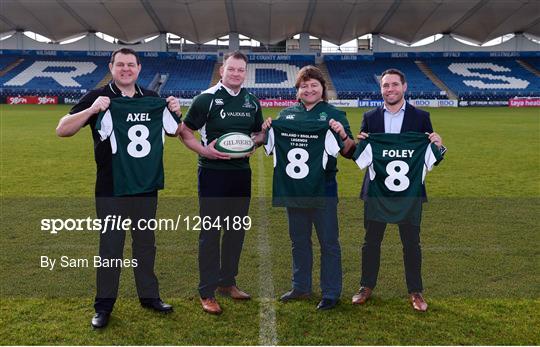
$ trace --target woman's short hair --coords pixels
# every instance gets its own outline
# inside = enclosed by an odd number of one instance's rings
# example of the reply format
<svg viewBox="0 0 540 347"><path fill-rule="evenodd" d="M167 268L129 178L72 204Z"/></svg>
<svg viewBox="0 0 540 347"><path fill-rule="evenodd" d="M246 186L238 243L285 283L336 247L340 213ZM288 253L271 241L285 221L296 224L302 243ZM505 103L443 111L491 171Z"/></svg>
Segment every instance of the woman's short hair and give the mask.
<svg viewBox="0 0 540 347"><path fill-rule="evenodd" d="M313 65L307 65L300 69L297 75L295 85L297 92L299 88L301 83L311 79L315 79L321 83L323 89L322 98L324 101L328 101L326 81L321 70ZM297 93L297 100L300 99Z"/></svg>

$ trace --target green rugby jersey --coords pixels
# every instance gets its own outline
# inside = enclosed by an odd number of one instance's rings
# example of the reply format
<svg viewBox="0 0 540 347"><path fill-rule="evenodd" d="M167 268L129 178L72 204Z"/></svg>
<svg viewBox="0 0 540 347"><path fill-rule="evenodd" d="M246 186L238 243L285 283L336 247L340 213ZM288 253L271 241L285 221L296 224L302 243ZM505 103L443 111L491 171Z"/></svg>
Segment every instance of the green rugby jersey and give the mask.
<svg viewBox="0 0 540 347"><path fill-rule="evenodd" d="M343 126L345 131L352 140L353 136L351 132L349 123L346 117L346 113L325 101L321 101L308 111L302 103L298 103L281 111L278 115L278 119L300 120L299 121L309 120L326 123L327 125L331 118L340 122ZM326 171L326 176L330 179L335 177L337 170L337 158L331 156L328 161Z"/></svg>
<svg viewBox="0 0 540 347"><path fill-rule="evenodd" d="M112 98L108 111L99 113L96 123L96 129L99 133L102 141L110 137L112 153L112 160L114 195L118 196L131 195L154 191L164 187L163 156L163 146L165 139L165 133L173 135L176 133L180 119L168 110L166 100L156 97L130 98Z"/></svg>
<svg viewBox="0 0 540 347"><path fill-rule="evenodd" d="M227 133L234 132L238 132L243 133L249 136L252 132L260 132L263 121L262 111L258 99L244 88L235 96L230 94L226 87L220 82L215 85L194 98L193 102L186 115L184 122L191 130L198 130L201 135L201 145L206 146L214 140ZM215 169L242 169L249 168L249 158L242 158L226 160L212 160L199 156L199 167Z"/></svg>
<svg viewBox="0 0 540 347"><path fill-rule="evenodd" d="M422 206L422 188L426 175L438 161L442 160L442 156L436 145L431 144L426 133L408 132L399 134L379 133L369 134L369 137L358 144L353 158L361 169L368 167L370 180L369 184L366 214L365 219L391 223L409 222L415 225L420 225Z"/></svg>
<svg viewBox="0 0 540 347"><path fill-rule="evenodd" d="M279 206L309 208L323 208L325 200L325 171L331 158L335 158L343 146L343 143L337 134L331 130L326 122L302 121L283 119L273 120L264 149L267 155L273 154L274 165L273 184L273 206Z"/></svg>

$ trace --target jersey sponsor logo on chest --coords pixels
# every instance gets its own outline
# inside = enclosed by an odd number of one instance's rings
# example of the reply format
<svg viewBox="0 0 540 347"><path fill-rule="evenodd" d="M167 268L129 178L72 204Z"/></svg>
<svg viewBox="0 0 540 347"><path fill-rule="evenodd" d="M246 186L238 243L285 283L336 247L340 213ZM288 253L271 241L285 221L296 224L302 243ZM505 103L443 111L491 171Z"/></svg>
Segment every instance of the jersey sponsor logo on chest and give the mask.
<svg viewBox="0 0 540 347"><path fill-rule="evenodd" d="M149 113L128 113L126 121L130 122L143 121L151 121Z"/></svg>
<svg viewBox="0 0 540 347"><path fill-rule="evenodd" d="M386 150L386 149L382 151L382 157L402 158L410 158L413 156L414 150Z"/></svg>
<svg viewBox="0 0 540 347"><path fill-rule="evenodd" d="M251 113L249 112L226 112L223 108L220 112L220 116L223 120L224 119L227 117L251 117Z"/></svg>
<svg viewBox="0 0 540 347"><path fill-rule="evenodd" d="M251 109L256 108L256 106L251 104L250 101L249 97L247 94L245 97L244 103L242 107L245 108Z"/></svg>

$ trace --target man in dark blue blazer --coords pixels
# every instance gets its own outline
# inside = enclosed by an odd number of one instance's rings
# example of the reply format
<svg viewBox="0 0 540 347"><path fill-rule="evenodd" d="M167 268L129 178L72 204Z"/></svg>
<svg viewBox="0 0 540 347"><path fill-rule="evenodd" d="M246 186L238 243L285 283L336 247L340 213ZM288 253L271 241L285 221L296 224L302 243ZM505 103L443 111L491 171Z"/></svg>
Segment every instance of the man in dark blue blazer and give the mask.
<svg viewBox="0 0 540 347"><path fill-rule="evenodd" d="M407 87L406 79L403 73L395 68L384 71L381 77L381 92L384 102L383 106L365 113L358 138L362 140L367 138L369 133L400 133L410 131L428 133L430 141L436 145L443 154L446 150L440 136L433 131L429 113L418 109L407 103L404 98ZM427 304L422 295L423 288L421 274L420 226L409 223L399 223L399 230L400 236L403 246L403 254L407 286L413 308L419 311L427 311ZM360 290L352 298L352 304L364 304L369 298L376 284L380 262L380 249L387 223L364 219L364 225L366 232L362 252L362 273ZM368 205L367 196L370 181L366 174L362 187L361 197ZM425 186L422 186L423 201L426 201L426 195Z"/></svg>

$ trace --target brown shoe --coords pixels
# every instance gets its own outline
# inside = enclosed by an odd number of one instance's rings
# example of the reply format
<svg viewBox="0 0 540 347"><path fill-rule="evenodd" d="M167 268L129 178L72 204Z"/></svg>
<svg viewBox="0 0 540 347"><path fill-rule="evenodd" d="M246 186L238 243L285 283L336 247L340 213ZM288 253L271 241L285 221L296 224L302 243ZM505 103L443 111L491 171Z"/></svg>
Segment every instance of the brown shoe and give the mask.
<svg viewBox="0 0 540 347"><path fill-rule="evenodd" d="M200 300L203 310L208 313L218 315L222 313L222 310L220 306L214 297L211 297L207 298L200 298Z"/></svg>
<svg viewBox="0 0 540 347"><path fill-rule="evenodd" d="M410 301L414 309L414 310L418 311L423 312L427 311L428 305L424 299L422 295L422 293L416 292L412 292L414 293L410 293Z"/></svg>
<svg viewBox="0 0 540 347"><path fill-rule="evenodd" d="M356 305L360 305L365 303L371 296L372 292L372 288L364 287L362 286L357 293L352 298L352 304Z"/></svg>
<svg viewBox="0 0 540 347"><path fill-rule="evenodd" d="M251 298L249 294L241 290L236 286L230 286L228 287L218 287L217 290L221 295L228 296L232 298L232 299L241 300L248 300Z"/></svg>

